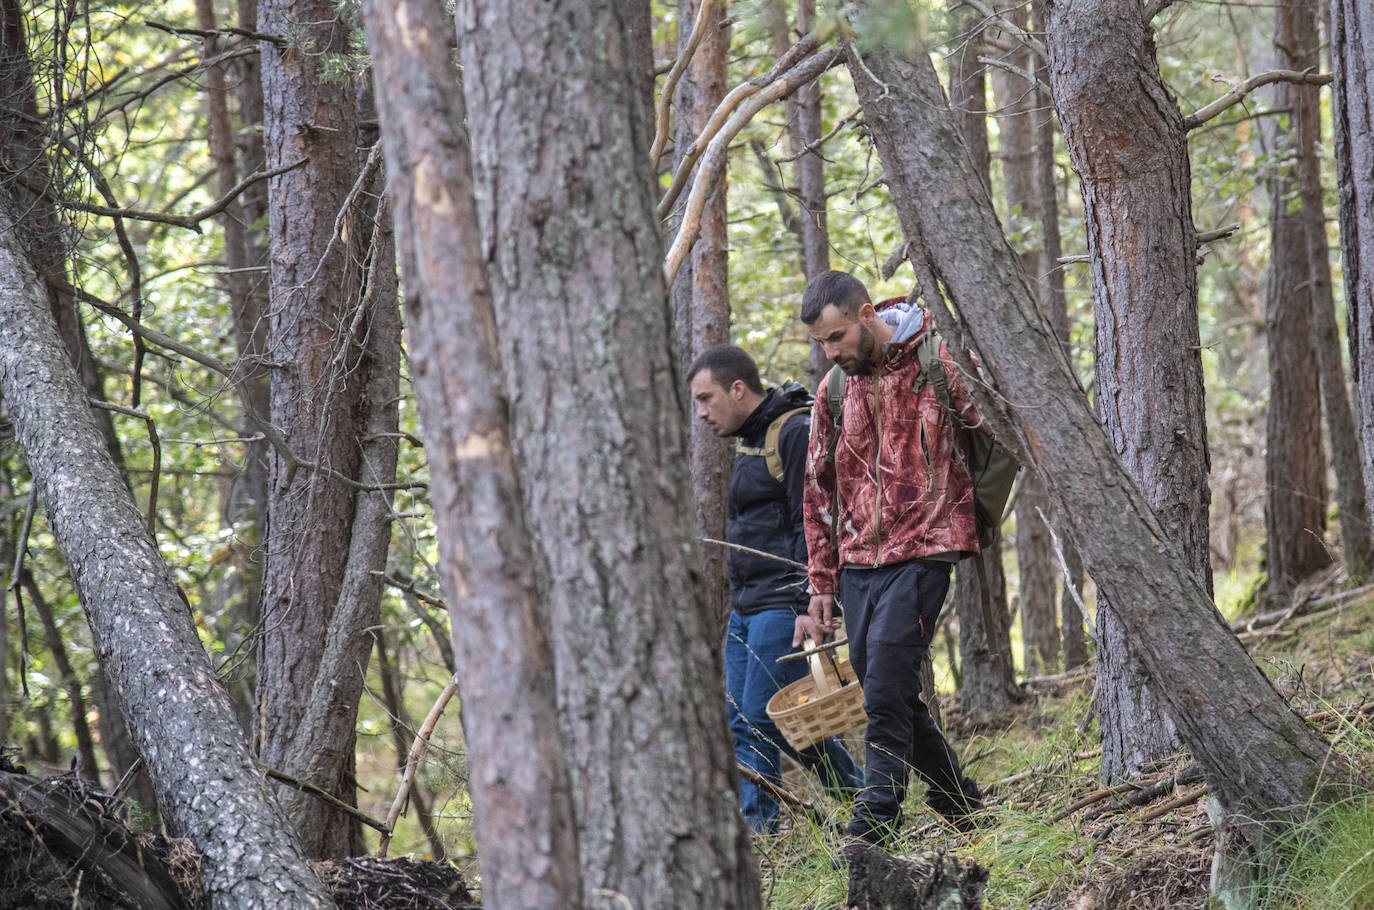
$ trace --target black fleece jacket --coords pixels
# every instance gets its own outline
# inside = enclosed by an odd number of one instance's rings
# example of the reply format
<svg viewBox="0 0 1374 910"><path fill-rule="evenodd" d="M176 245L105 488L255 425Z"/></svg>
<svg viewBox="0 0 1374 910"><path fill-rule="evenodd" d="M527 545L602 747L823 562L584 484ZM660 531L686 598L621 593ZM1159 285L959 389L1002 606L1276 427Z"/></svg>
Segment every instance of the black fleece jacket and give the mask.
<svg viewBox="0 0 1374 910"><path fill-rule="evenodd" d="M804 566L808 558L802 526L803 493L810 424L809 413L791 416L780 433L778 446L784 471L783 484L775 480L769 472L764 456L738 454L734 460L728 498L727 541L789 559ZM742 614L754 614L763 610L783 608L804 613L810 600L805 587L806 571L759 555L731 549L728 556L732 606ZM772 419L789 410L810 406L811 396L801 385L791 382L770 391L735 433L743 446L762 448Z"/></svg>

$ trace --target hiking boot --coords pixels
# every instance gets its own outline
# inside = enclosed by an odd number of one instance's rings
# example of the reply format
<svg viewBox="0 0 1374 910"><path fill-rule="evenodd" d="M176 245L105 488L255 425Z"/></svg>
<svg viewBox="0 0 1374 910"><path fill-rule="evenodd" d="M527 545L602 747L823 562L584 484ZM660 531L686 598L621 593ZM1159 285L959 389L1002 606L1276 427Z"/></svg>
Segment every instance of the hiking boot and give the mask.
<svg viewBox="0 0 1374 910"><path fill-rule="evenodd" d="M884 849L888 848L899 835L901 826L901 814L892 819L880 819L857 813L851 820L846 831L846 840L861 842Z"/></svg>
<svg viewBox="0 0 1374 910"><path fill-rule="evenodd" d="M927 799L929 806L954 828L962 833L969 833L991 821L991 817L983 812L984 806L980 790L971 779L965 777L960 780L962 793L955 795L932 792L928 792Z"/></svg>

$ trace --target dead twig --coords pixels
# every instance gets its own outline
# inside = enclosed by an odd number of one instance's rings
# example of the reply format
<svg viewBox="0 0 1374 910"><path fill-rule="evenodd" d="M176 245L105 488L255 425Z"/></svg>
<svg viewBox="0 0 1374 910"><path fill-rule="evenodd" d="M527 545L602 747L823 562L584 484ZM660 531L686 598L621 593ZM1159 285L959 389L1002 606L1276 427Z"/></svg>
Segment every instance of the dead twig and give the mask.
<svg viewBox="0 0 1374 910"><path fill-rule="evenodd" d="M145 522L146 528L150 537L156 538L156 514L161 468L161 446L155 423L151 415L131 408L127 408L97 399L91 398L88 403L94 407L136 418L144 421L152 452L151 476L149 482L149 498Z"/></svg>
<svg viewBox="0 0 1374 910"><path fill-rule="evenodd" d="M1190 115L1186 115L1183 119L1184 130L1190 130L1208 121L1242 100L1251 92L1262 86L1276 82L1288 82L1300 84L1323 85L1330 83L1333 75L1326 73L1315 73L1286 70L1276 70L1254 75L1231 88L1227 93Z"/></svg>
<svg viewBox="0 0 1374 910"><path fill-rule="evenodd" d="M388 849L392 831L408 800L410 790L421 759L425 752L430 738L439 718L459 687L456 673L446 685L426 717L411 745L398 792L389 810L385 821L376 856L385 857Z"/></svg>
<svg viewBox="0 0 1374 910"><path fill-rule="evenodd" d="M1182 794L1174 799L1150 810L1134 819L1137 823L1145 823L1156 819L1174 810L1191 804L1195 802L1208 792L1208 785L1204 784Z"/></svg>
<svg viewBox="0 0 1374 910"><path fill-rule="evenodd" d="M661 219L667 216L675 202L683 190L698 159L709 144L725 125L730 116L746 99L762 90L794 65L799 59L815 50L820 45L816 35L808 33L779 58L777 62L767 73L749 80L732 89L721 101L699 134L683 152L669 187L657 208L657 216Z"/></svg>
<svg viewBox="0 0 1374 910"><path fill-rule="evenodd" d="M339 810L356 818L363 823L381 832L384 838L388 838L391 832L390 828L378 820L332 795L327 791L313 784L300 780L268 766L262 766L266 776L313 796Z"/></svg>
<svg viewBox="0 0 1374 910"><path fill-rule="evenodd" d="M675 237L664 263L665 280L671 285L681 264L696 238L707 195L723 171L730 140L765 106L784 97L843 60L843 48L831 48L806 58L743 104L710 142L697 173ZM660 205L660 218L667 210Z"/></svg>
<svg viewBox="0 0 1374 910"><path fill-rule="evenodd" d="M650 159L653 169L657 171L659 160L667 143L669 106L677 84L704 36L707 20L714 5L714 0L701 0L687 45L674 62L666 78L660 93L656 114L656 132L650 155Z"/></svg>

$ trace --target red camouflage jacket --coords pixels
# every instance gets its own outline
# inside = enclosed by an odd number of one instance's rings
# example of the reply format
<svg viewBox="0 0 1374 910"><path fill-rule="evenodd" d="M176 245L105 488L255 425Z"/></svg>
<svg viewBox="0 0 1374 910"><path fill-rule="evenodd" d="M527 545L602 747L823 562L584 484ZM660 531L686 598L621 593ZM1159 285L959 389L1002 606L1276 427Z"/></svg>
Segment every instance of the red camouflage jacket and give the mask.
<svg viewBox="0 0 1374 910"><path fill-rule="evenodd" d="M875 567L938 554L978 552L971 479L957 452L953 424L930 382L918 381L921 371L916 345L932 328L928 325L909 340L889 345L876 374L848 376L844 395L843 426L833 465L826 458L834 428L827 404L828 375L815 393L804 502L804 528L808 549L809 577L813 594L835 593L840 565L851 564ZM942 344L940 348L952 404L969 427L984 426L956 367ZM833 490L839 482L839 532L832 541Z"/></svg>

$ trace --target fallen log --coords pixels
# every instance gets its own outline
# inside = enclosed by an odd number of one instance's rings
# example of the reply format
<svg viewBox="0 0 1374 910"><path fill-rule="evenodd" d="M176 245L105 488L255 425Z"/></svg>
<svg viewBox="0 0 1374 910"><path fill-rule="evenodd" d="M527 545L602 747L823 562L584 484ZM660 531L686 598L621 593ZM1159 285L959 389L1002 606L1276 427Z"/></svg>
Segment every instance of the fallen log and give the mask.
<svg viewBox="0 0 1374 910"><path fill-rule="evenodd" d="M190 840L134 836L119 817L121 802L72 773L44 780L29 775L0 756L0 907L34 910L203 910L207 906L201 882L202 857ZM362 857L310 863L312 870L340 910L475 910L480 906L457 869L437 862Z"/></svg>

